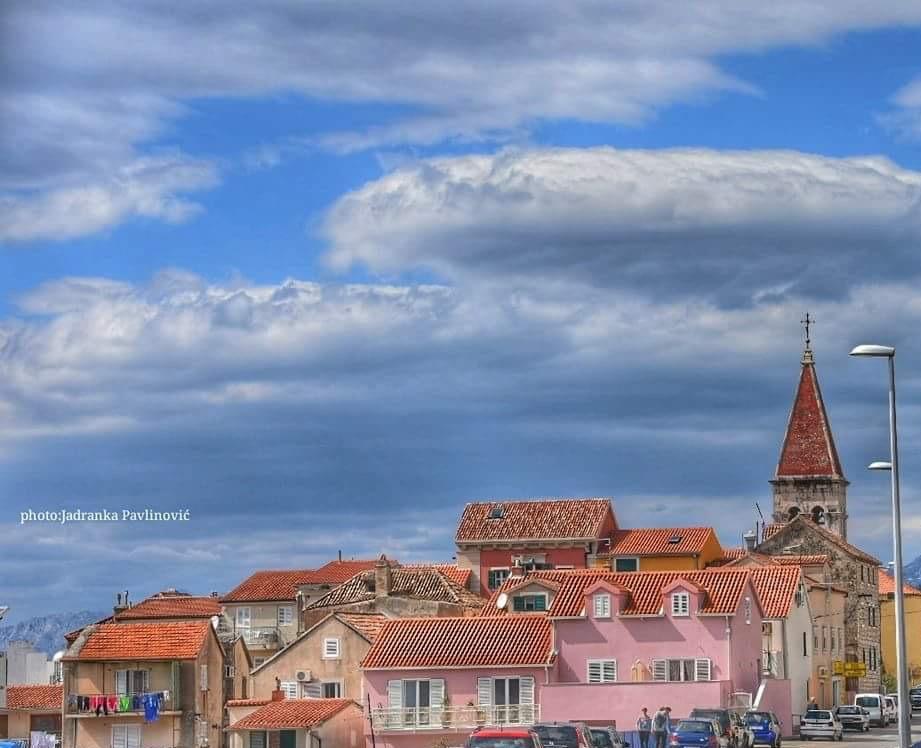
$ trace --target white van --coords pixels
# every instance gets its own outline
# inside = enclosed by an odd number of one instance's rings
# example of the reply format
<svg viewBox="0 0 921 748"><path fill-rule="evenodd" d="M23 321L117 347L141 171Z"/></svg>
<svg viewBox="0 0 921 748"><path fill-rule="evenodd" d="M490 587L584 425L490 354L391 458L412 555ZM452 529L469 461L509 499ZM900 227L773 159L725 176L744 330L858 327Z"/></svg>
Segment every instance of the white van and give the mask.
<svg viewBox="0 0 921 748"><path fill-rule="evenodd" d="M877 726L884 727L888 725L889 721L885 706L884 697L877 693L864 693L856 695L854 705L865 709L869 714L870 723Z"/></svg>

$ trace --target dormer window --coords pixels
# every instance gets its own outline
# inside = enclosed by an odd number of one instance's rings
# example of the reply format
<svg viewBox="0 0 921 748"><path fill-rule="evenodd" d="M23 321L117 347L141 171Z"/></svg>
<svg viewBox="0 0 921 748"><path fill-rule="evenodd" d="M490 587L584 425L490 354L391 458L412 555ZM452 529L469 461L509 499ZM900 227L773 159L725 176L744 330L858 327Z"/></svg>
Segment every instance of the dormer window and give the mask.
<svg viewBox="0 0 921 748"><path fill-rule="evenodd" d="M503 519L505 515L505 507L501 504L495 504L490 508L488 516L489 519Z"/></svg>
<svg viewBox="0 0 921 748"><path fill-rule="evenodd" d="M517 612L539 612L546 611L547 607L547 596L544 594L524 594L513 597L513 610Z"/></svg>
<svg viewBox="0 0 921 748"><path fill-rule="evenodd" d="M600 593L593 596L593 602L594 618L611 618L611 596L608 594Z"/></svg>
<svg viewBox="0 0 921 748"><path fill-rule="evenodd" d="M678 616L685 617L690 615L690 596L688 592L674 592L671 597L671 608L672 616Z"/></svg>

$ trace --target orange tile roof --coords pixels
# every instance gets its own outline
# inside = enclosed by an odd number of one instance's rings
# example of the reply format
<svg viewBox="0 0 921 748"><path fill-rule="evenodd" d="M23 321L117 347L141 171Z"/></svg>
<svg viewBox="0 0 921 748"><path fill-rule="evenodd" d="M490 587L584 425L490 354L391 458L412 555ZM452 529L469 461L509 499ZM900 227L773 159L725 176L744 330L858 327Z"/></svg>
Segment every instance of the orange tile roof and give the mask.
<svg viewBox="0 0 921 748"><path fill-rule="evenodd" d="M376 559L350 559L348 560L333 560L315 570L308 573L300 584L323 584L334 585L343 583L358 573L375 568Z"/></svg>
<svg viewBox="0 0 921 748"><path fill-rule="evenodd" d="M12 710L43 711L60 711L63 706L63 685L8 685L7 690L7 703L6 708Z"/></svg>
<svg viewBox="0 0 921 748"><path fill-rule="evenodd" d="M700 613L726 615L736 612L749 579L749 569L717 569L697 571L637 572L616 572L597 568L569 570L544 570L532 572L526 578L536 580L547 580L559 584L559 591L554 598L547 614L551 617L581 617L584 613L585 590L601 580L629 591L624 610L625 615L658 615L662 607L662 591L675 580L683 579L704 589L707 595ZM502 585L482 611L485 617L508 614L508 606L501 610L496 607L497 596L521 581L510 577Z"/></svg>
<svg viewBox="0 0 921 748"><path fill-rule="evenodd" d="M298 585L310 582L316 570L301 569L299 570L269 570L257 571L221 598L221 602L295 601Z"/></svg>
<svg viewBox="0 0 921 748"><path fill-rule="evenodd" d="M370 642L374 642L378 636L383 625L387 619L384 615L373 613L357 613L341 612L335 616L357 631L366 639Z"/></svg>
<svg viewBox="0 0 921 748"><path fill-rule="evenodd" d="M825 554L808 554L804 555L786 554L780 555L771 555L772 563L779 565L797 565L801 566L820 565L828 562L828 556Z"/></svg>
<svg viewBox="0 0 921 748"><path fill-rule="evenodd" d="M177 622L171 621L152 623L117 623L89 626L83 632L88 635L82 647L74 651L81 641L77 639L63 659L84 661L135 660L142 661L195 659L200 652L207 637L211 635L212 627L208 621Z"/></svg>
<svg viewBox="0 0 921 748"><path fill-rule="evenodd" d="M796 395L789 419L776 472L776 478L815 476L839 479L844 478L821 393L814 365L810 363L804 363Z"/></svg>
<svg viewBox="0 0 921 748"><path fill-rule="evenodd" d="M220 601L215 597L193 596L153 596L142 601L132 607L120 612L113 617L118 621L152 618L210 618L221 613L222 607Z"/></svg>
<svg viewBox="0 0 921 748"><path fill-rule="evenodd" d="M589 499L501 500L467 503L456 533L456 542L461 543L525 540L593 540L599 538L606 518L613 513L610 499L604 498ZM505 513L501 518L490 519L491 510L499 508Z"/></svg>
<svg viewBox="0 0 921 748"><path fill-rule="evenodd" d="M523 667L548 665L552 660L552 623L544 616L519 616L506 617L424 618L392 619L385 623L377 640L371 647L362 663L363 669L404 669L454 667Z"/></svg>
<svg viewBox="0 0 921 748"><path fill-rule="evenodd" d="M318 726L349 707L359 708L356 702L348 699L319 699L285 699L270 702L230 726L228 730L273 730L307 728Z"/></svg>
<svg viewBox="0 0 921 748"><path fill-rule="evenodd" d="M731 547L729 548L723 548L722 559L727 560L734 560L742 557L746 555L747 551L746 547Z"/></svg>
<svg viewBox="0 0 921 748"><path fill-rule="evenodd" d="M646 528L617 530L613 533L610 550L603 556L612 556L675 555L700 554L711 537L716 535L711 527L676 527L674 528ZM678 542L669 542L676 537Z"/></svg>
<svg viewBox="0 0 921 748"><path fill-rule="evenodd" d="M801 577L801 569L797 566L785 566L772 565L755 567L750 570L752 582L762 608L764 618L775 619L786 618L795 599L796 593L799 588Z"/></svg>
<svg viewBox="0 0 921 748"><path fill-rule="evenodd" d="M878 569L878 576L879 593L881 597L894 596L895 590L895 582L894 577L882 569ZM907 583L903 583L903 587L904 595L916 596L921 595L921 590Z"/></svg>
<svg viewBox="0 0 921 748"><path fill-rule="evenodd" d="M263 706L270 703L271 699L259 699L254 698L250 699L238 699L228 700L224 706L231 707L260 706Z"/></svg>
<svg viewBox="0 0 921 748"><path fill-rule="evenodd" d="M787 523L781 523L772 523L764 526L762 532L762 541L766 540L770 538L785 527Z"/></svg>
<svg viewBox="0 0 921 748"><path fill-rule="evenodd" d="M424 568L433 568L449 577L453 581L463 587L469 588L472 574L472 570L461 568L455 564L441 563L413 563L411 564L399 564L403 568L411 569Z"/></svg>

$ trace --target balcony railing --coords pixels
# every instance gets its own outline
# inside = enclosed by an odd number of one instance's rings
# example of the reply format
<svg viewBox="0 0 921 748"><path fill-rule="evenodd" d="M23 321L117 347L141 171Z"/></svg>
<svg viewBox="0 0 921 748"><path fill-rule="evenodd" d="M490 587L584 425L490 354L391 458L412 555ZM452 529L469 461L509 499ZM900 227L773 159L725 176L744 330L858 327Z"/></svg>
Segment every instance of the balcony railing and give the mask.
<svg viewBox="0 0 921 748"><path fill-rule="evenodd" d="M244 640L248 646L252 646L266 648L276 647L284 643L281 635L279 631L276 627L255 627L249 628L237 629L243 636Z"/></svg>
<svg viewBox="0 0 921 748"><path fill-rule="evenodd" d="M372 724L375 729L382 731L408 730L465 729L484 726L527 725L540 721L540 705L503 705L501 706L465 706L434 708L422 707L395 709L385 708L373 709L371 715Z"/></svg>
<svg viewBox="0 0 921 748"><path fill-rule="evenodd" d="M95 694L70 694L66 702L65 713L70 716L102 717L135 716L144 714L144 707L142 699L135 700L134 696L128 696L132 701L129 709L121 710L121 696L114 696L115 701L114 710L109 700L110 696ZM180 710L174 695L175 691L170 691L168 699L161 697L159 711L164 712ZM96 702L100 698L103 702Z"/></svg>

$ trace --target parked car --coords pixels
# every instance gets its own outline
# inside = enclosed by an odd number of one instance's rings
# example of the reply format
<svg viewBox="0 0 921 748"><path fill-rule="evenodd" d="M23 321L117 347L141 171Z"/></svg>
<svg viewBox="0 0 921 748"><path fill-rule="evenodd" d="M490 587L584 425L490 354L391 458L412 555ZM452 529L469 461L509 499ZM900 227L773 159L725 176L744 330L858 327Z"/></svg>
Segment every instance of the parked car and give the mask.
<svg viewBox="0 0 921 748"><path fill-rule="evenodd" d="M870 727L869 713L861 707L857 706L841 705L835 710L836 714L844 729L852 729L864 732L869 731Z"/></svg>
<svg viewBox="0 0 921 748"><path fill-rule="evenodd" d="M717 721L707 718L688 719L679 720L670 737L669 744L673 748L719 748L719 741L721 728Z"/></svg>
<svg viewBox="0 0 921 748"><path fill-rule="evenodd" d="M752 733L752 745L766 745L772 748L781 748L782 738L781 723L774 713L765 711L752 710L745 713L745 721Z"/></svg>
<svg viewBox="0 0 921 748"><path fill-rule="evenodd" d="M470 735L465 743L465 748L543 748L540 738L533 730L525 728L509 728L503 729L479 728Z"/></svg>
<svg viewBox="0 0 921 748"><path fill-rule="evenodd" d="M739 736L732 718L730 710L719 708L693 708L689 715L689 719L709 719L717 721L720 726L720 744L721 748L739 748Z"/></svg>
<svg viewBox="0 0 921 748"><path fill-rule="evenodd" d="M884 695L884 708L887 718L891 722L898 722L898 709L897 696L889 695Z"/></svg>
<svg viewBox="0 0 921 748"><path fill-rule="evenodd" d="M613 726L606 726L602 727L591 727L590 732L592 740L592 744L594 748L626 748L626 744L623 738Z"/></svg>
<svg viewBox="0 0 921 748"><path fill-rule="evenodd" d="M921 710L921 685L918 685L910 689L909 693L910 699L910 703L912 711Z"/></svg>
<svg viewBox="0 0 921 748"><path fill-rule="evenodd" d="M839 741L843 740L843 726L833 710L815 710L809 710L803 715L800 726L800 736L805 740L810 740L814 738L823 737Z"/></svg>
<svg viewBox="0 0 921 748"><path fill-rule="evenodd" d="M592 739L588 728L582 723L542 723L531 726L538 735L544 748L592 748Z"/></svg>
<svg viewBox="0 0 921 748"><path fill-rule="evenodd" d="M889 720L885 708L883 697L877 693L864 693L856 695L854 705L859 706L867 710L871 724L882 727L888 726Z"/></svg>

